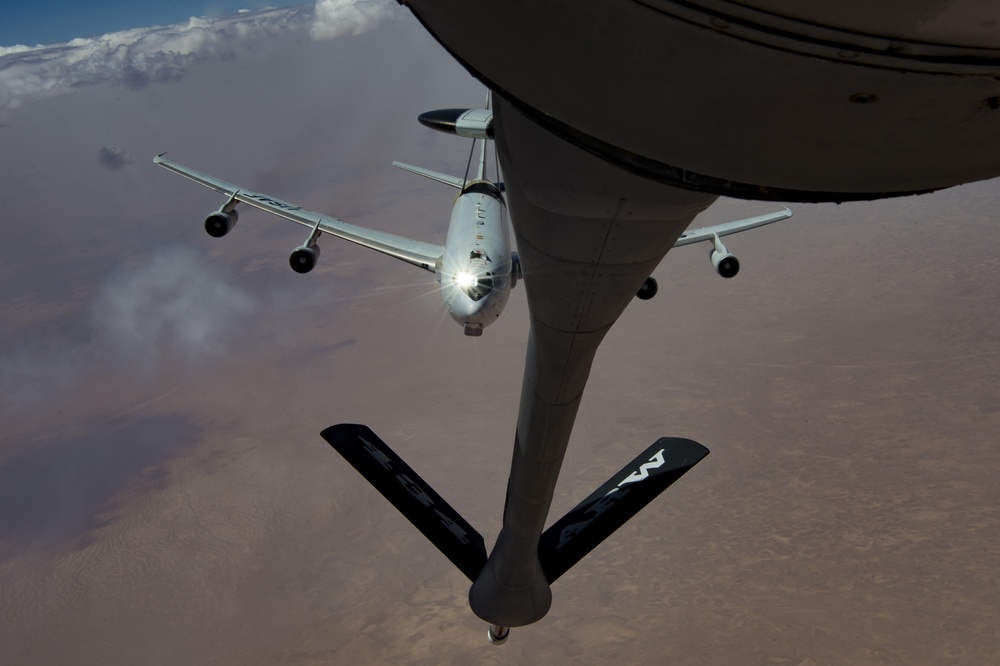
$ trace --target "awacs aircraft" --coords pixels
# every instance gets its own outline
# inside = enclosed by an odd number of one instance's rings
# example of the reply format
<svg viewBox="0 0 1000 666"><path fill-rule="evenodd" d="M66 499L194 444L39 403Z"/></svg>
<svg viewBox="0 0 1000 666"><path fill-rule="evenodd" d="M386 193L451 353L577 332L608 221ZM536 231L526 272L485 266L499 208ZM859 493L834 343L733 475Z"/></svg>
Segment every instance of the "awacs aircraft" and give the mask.
<svg viewBox="0 0 1000 666"><path fill-rule="evenodd" d="M453 319L463 327L466 335L477 336L502 313L517 277L517 256L511 252L509 234L504 217L502 183L485 180L486 142L483 138L477 175L472 179L457 177L394 161L395 166L458 189L460 193L453 207L444 247L350 224L329 216L307 210L277 198L228 183L158 155L154 163L229 197L228 201L205 219L205 232L214 237L223 237L231 231L239 219L237 204L242 203L308 227L310 231L304 243L292 251L289 258L290 267L298 273L308 273L315 267L320 256L319 238L326 233L383 253L436 274L445 306Z"/></svg>
<svg viewBox="0 0 1000 666"><path fill-rule="evenodd" d="M308 273L316 266L320 256L319 239L324 233L356 243L435 273L446 308L453 319L463 327L466 335L477 336L502 313L520 271L518 254L512 251L505 215L504 186L499 179L495 182L485 179L486 141L492 137L492 112L487 109L446 109L422 114L419 119L425 126L481 141L478 171L473 179L452 176L400 162L393 162L394 166L458 189L460 193L453 206L445 246L439 246L347 223L327 215L307 210L278 198L237 186L158 155L153 163L227 196L229 200L205 219L205 231L212 236L220 239L234 228L239 218L237 204L242 203L308 227L310 231L304 243L291 252L288 263L297 273ZM740 264L722 242L721 237L786 219L793 213L786 208L781 211L686 232L674 245L679 246L705 241L711 242L710 260L718 274L729 279L737 274ZM635 295L647 301L657 293L657 282L649 276Z"/></svg>
<svg viewBox="0 0 1000 666"><path fill-rule="evenodd" d="M521 409L502 530L489 557L482 536L366 426L345 424L325 429L321 435L381 492L471 580L470 603L475 613L490 623L488 636L494 644L505 641L509 628L534 622L546 614L552 599L549 585L708 453L706 448L688 439L662 437L548 530L542 532L559 469L593 355L604 333L631 298L650 299L658 288L650 273L666 249L707 241L711 263L720 275L731 279L740 267L720 238L789 218L788 209L743 220L685 231L701 204L685 205L682 216L641 199L605 199L621 187L621 176L599 171L591 189L571 194L580 215L548 222L522 201L523 221L513 220L521 251L537 271L525 274L532 324ZM206 231L217 238L231 231L238 218L236 204L243 203L303 225L311 230L304 244L291 252L290 265L300 273L312 270L319 255L318 240L323 232L374 249L437 274L447 308L468 334L477 335L500 314L511 286L521 275L519 254L512 253L503 215L507 186L484 178L485 140L503 141L489 109L445 109L422 114L422 125L482 142L477 176L470 181L395 162L398 166L461 190L454 206L445 248L353 225L220 180L157 155L155 163L227 196L228 200L205 220ZM600 300L591 302L584 317L576 309L609 283L620 297L611 305ZM570 182L534 193L539 200L560 203ZM595 159L583 153L567 164L570 177L593 166ZM534 160L543 165L550 156L542 136ZM548 243L556 260L539 259L539 248ZM637 226L652 235L654 244L629 232ZM601 216L609 203L617 218L608 224ZM519 174L508 174L521 193L525 179ZM620 265L623 253L639 258Z"/></svg>

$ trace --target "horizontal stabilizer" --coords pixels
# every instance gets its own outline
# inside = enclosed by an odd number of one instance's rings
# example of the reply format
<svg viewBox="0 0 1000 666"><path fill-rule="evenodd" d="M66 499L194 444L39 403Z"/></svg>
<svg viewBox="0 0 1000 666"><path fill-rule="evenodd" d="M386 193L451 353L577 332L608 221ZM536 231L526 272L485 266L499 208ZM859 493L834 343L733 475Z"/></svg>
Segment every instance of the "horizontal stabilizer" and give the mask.
<svg viewBox="0 0 1000 666"><path fill-rule="evenodd" d="M677 438L661 438L542 534L539 543L539 558L547 581L552 583L708 454L708 449L692 440Z"/></svg>
<svg viewBox="0 0 1000 666"><path fill-rule="evenodd" d="M422 176L458 189L462 189L466 185L466 180L462 178L445 174L420 167L396 161L394 161L393 166Z"/></svg>
<svg viewBox="0 0 1000 666"><path fill-rule="evenodd" d="M331 445L457 567L474 582L487 560L483 537L446 502L379 438L365 425L341 424L326 428L320 435Z"/></svg>

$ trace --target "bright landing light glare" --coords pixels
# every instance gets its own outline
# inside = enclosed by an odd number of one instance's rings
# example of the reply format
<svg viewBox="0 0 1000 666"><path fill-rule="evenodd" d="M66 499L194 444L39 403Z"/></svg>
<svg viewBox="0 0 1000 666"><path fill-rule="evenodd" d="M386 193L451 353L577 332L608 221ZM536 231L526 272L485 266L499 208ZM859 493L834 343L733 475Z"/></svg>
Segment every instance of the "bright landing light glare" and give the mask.
<svg viewBox="0 0 1000 666"><path fill-rule="evenodd" d="M455 275L455 280L459 287L466 289L470 288L475 285L477 281L475 276L465 270Z"/></svg>

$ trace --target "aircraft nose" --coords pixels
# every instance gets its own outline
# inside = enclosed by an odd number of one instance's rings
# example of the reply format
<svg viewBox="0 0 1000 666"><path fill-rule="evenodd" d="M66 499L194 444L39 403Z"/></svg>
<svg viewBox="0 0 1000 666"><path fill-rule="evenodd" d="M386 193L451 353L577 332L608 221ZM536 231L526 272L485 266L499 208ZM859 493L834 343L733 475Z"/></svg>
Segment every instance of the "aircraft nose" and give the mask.
<svg viewBox="0 0 1000 666"><path fill-rule="evenodd" d="M477 261L470 261L469 265L454 272L444 284L445 298L449 312L453 319L468 330L470 326L480 329L488 323L488 315L492 308L491 302L496 284L492 273L486 270L484 260L480 257L476 257Z"/></svg>
<svg viewBox="0 0 1000 666"><path fill-rule="evenodd" d="M449 309L453 317L460 323L478 323L479 317L484 307L484 300L475 301L471 299L461 291L458 291L449 303Z"/></svg>
<svg viewBox="0 0 1000 666"><path fill-rule="evenodd" d="M448 312L454 320L461 325L482 325L486 323L489 297L474 300L463 290L459 288L449 290L447 301Z"/></svg>

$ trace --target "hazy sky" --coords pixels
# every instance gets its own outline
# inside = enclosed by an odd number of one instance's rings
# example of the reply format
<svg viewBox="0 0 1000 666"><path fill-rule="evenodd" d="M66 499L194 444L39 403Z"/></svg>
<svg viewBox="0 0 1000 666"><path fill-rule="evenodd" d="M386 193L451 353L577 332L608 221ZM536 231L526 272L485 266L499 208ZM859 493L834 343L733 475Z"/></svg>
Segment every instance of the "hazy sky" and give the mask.
<svg viewBox="0 0 1000 666"><path fill-rule="evenodd" d="M363 248L326 240L318 269L305 277L289 270L286 255L306 237L299 227L248 209L226 239L208 238L201 224L221 198L150 163L159 152L222 178L362 225L441 244L454 195L450 189L390 167L393 159L460 173L469 142L424 129L415 119L424 110L480 104L484 90L396 2L310 5L127 29L109 23L92 37L53 47L0 50L0 640L0 661L22 664L635 663L712 664L985 664L1000 651L1000 448L1000 293L996 214L1000 182L982 182L922 197L840 205L793 205L794 219L727 240L743 267L732 281L715 276L704 247L679 248L656 271L660 294L628 308L597 356L554 500L553 521L661 435L691 437L713 453L555 585L550 615L494 649L467 604L468 582L332 451L317 433L338 422L368 423L492 543L499 529L522 377L527 315L522 284L482 339L467 338L443 310L433 276ZM721 200L697 221L708 225L772 210L771 204Z"/></svg>

